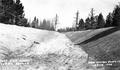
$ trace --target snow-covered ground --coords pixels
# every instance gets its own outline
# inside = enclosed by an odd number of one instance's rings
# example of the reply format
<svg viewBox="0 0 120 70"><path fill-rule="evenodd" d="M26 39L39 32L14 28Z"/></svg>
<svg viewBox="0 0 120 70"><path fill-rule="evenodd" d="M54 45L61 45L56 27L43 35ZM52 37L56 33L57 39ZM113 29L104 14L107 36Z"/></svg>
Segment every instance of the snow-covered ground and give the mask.
<svg viewBox="0 0 120 70"><path fill-rule="evenodd" d="M70 43L69 39L67 39L65 35L55 32L43 30L34 29L30 28L20 27L8 25L0 24L0 43L1 47L5 47L12 51L19 50L17 49L22 49L22 50L32 47L30 48L34 47L35 51L33 52L37 52L34 54L41 54L45 53L49 51L50 52L52 52L60 50L67 48L66 45L66 44ZM52 49L51 47L52 45Z"/></svg>
<svg viewBox="0 0 120 70"><path fill-rule="evenodd" d="M67 69L74 70L87 70L87 56L88 56L80 47L76 46L74 46L72 42L63 34L57 32L51 31L49 31L37 29L23 27L19 27L14 25L10 25L0 24L0 59L0 70L69 70ZM25 59L23 60L28 60L28 62L26 61L28 64L23 64L15 65L17 64L7 64L2 65L1 62L5 62L5 64L8 60L8 63L10 63L11 60L16 60L14 59L18 60ZM13 62L11 62L12 63L16 63L15 61Z"/></svg>

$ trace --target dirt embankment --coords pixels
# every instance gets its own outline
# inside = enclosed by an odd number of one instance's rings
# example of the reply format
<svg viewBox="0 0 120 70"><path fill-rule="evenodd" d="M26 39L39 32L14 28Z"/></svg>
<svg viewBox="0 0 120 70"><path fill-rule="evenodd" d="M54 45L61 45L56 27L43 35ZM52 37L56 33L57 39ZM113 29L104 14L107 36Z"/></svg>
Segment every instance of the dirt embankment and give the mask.
<svg viewBox="0 0 120 70"><path fill-rule="evenodd" d="M105 28L94 30L83 31L73 32L66 33L66 36L73 42L77 45L81 46L88 54L90 58L94 59L94 61L105 61L105 63L103 63L105 67L105 70L119 70L120 68L120 28L112 27L108 28ZM110 63L112 64L107 64ZM90 60L92 59L90 59L88 59Z"/></svg>

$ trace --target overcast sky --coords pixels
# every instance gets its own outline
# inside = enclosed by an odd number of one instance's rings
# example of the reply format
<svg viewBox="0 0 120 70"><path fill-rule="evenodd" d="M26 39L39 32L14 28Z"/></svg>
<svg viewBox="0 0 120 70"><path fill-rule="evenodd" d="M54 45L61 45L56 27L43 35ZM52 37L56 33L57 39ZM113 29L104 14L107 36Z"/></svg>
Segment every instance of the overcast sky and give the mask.
<svg viewBox="0 0 120 70"><path fill-rule="evenodd" d="M90 11L91 8L94 8L95 12L96 15L101 12L103 12L101 13L105 16L104 17L109 13L107 12L111 12L115 6L120 0L21 0L22 4L23 2L25 12L25 16L29 19L33 19L34 15L35 16L42 20L42 19L47 18L45 19L50 19L54 18L57 13L59 17L59 22L61 27L67 26L71 26L74 22L75 13L76 13L78 9L79 11L79 18L83 18L85 19L88 15Z"/></svg>

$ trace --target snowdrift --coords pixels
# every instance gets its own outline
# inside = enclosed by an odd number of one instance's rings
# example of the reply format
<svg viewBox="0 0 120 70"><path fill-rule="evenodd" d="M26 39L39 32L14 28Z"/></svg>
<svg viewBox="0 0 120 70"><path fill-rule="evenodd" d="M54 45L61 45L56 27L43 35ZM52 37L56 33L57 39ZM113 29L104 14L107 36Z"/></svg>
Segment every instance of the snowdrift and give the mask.
<svg viewBox="0 0 120 70"><path fill-rule="evenodd" d="M69 70L67 69L74 70L87 70L87 65L88 67L87 61L87 57L88 55L82 49L77 46L74 46L72 42L63 34L56 32L52 31L40 30L31 28L19 27L14 25L10 25L0 24L0 70Z"/></svg>

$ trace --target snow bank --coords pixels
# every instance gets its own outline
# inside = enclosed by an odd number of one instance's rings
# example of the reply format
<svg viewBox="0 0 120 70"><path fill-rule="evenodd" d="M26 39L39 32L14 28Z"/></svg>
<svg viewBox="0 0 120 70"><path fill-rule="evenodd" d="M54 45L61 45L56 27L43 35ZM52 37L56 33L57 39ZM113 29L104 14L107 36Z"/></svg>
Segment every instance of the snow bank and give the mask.
<svg viewBox="0 0 120 70"><path fill-rule="evenodd" d="M14 25L10 25L0 24L0 56L1 60L7 60L8 64L10 61L10 60L14 60L16 59L17 61L22 59L26 60L24 59L28 60L27 64L22 64L16 65L15 63L17 62L12 62L12 64L8 65L5 64L3 65L0 64L0 70L66 70L70 69L75 70L79 70L84 67L86 67L82 65L85 64L87 60L87 56L86 52L85 52L80 48L78 46L74 46L72 42L63 34L56 32L52 31L40 30L31 28L19 27Z"/></svg>

